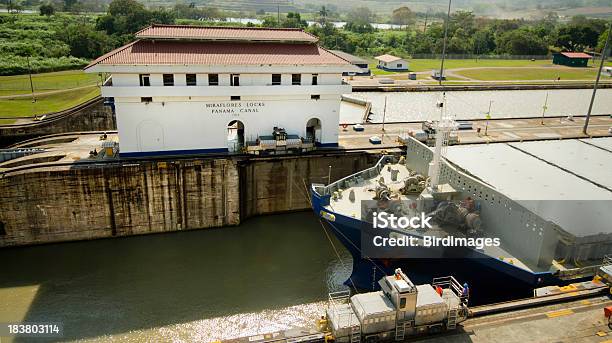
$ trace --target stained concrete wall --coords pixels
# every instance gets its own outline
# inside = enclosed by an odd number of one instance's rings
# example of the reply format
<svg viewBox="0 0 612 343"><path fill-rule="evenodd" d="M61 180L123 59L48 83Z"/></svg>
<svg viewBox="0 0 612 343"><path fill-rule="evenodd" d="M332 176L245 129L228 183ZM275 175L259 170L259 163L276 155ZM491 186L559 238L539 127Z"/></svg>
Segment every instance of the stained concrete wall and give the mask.
<svg viewBox="0 0 612 343"><path fill-rule="evenodd" d="M95 131L111 131L116 130L116 119L114 114L109 106L104 106L102 98L96 98L96 99L67 110L48 116L45 120L23 124L15 125L0 125L0 147L5 147L20 141L46 135L70 132Z"/></svg>
<svg viewBox="0 0 612 343"><path fill-rule="evenodd" d="M230 157L156 162L130 162L57 167L0 174L0 247L102 238L235 225L251 216L309 209L309 188L311 183L327 183L330 165L332 181L373 165L380 156L362 152L269 158Z"/></svg>
<svg viewBox="0 0 612 343"><path fill-rule="evenodd" d="M231 225L237 225L239 221L238 168L235 160L230 159L209 160L116 164L86 168L40 171L9 175L0 178L0 247L121 236Z"/></svg>
<svg viewBox="0 0 612 343"><path fill-rule="evenodd" d="M380 155L358 152L329 155L305 156L298 158L290 157L271 159L255 159L244 161L240 164L241 172L241 213L243 218L259 215L310 209L310 184L315 183L328 183L328 175L331 165L331 182L371 166L375 164Z"/></svg>
<svg viewBox="0 0 612 343"><path fill-rule="evenodd" d="M331 179L335 180L370 166L376 162L378 155L360 152L339 154L298 156L277 158L250 158L246 157L184 160L160 162L131 162L100 164L93 166L53 167L46 170L26 170L0 175L0 247L111 237L236 225L246 218L258 215L310 209L309 190L311 183L327 183L328 173L331 165Z"/></svg>

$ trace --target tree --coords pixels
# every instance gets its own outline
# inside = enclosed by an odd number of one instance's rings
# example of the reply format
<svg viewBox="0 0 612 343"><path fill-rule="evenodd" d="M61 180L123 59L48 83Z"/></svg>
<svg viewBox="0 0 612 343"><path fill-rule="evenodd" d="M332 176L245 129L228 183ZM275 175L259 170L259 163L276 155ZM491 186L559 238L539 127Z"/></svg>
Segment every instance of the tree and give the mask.
<svg viewBox="0 0 612 343"><path fill-rule="evenodd" d="M499 37L497 44L498 53L513 55L546 55L548 52L548 48L544 41L525 28L506 32Z"/></svg>
<svg viewBox="0 0 612 343"><path fill-rule="evenodd" d="M168 11L161 9L149 11L140 3L134 0L113 0L110 4L106 15L98 17L96 25L97 29L106 31L109 34L123 35L132 34L152 23L166 24L170 24L174 23L174 15Z"/></svg>
<svg viewBox="0 0 612 343"><path fill-rule="evenodd" d="M372 32L373 28L370 23L374 20L374 16L370 9L366 7L357 7L352 10L349 14L349 18L345 26L347 30L360 33L368 32Z"/></svg>
<svg viewBox="0 0 612 343"><path fill-rule="evenodd" d="M307 22L304 20L302 20L300 14L296 12L288 12L287 16L286 17L282 22L282 27L291 28L304 28L308 26Z"/></svg>
<svg viewBox="0 0 612 343"><path fill-rule="evenodd" d="M603 52L603 49L608 38L608 32L606 29L600 36L598 40L597 48L595 49L599 52ZM608 51L610 51L610 48L608 48Z"/></svg>
<svg viewBox="0 0 612 343"><path fill-rule="evenodd" d="M96 31L91 25L70 24L62 30L57 32L58 38L70 47L70 55L72 56L92 59L102 55L106 52L113 48L113 44L107 35L100 31Z"/></svg>
<svg viewBox="0 0 612 343"><path fill-rule="evenodd" d="M50 16L54 14L55 13L55 9L53 5L50 3L46 3L39 6L39 11L41 16Z"/></svg>
<svg viewBox="0 0 612 343"><path fill-rule="evenodd" d="M78 2L78 0L64 0L64 11L73 11Z"/></svg>
<svg viewBox="0 0 612 343"><path fill-rule="evenodd" d="M484 29L476 32L473 36L473 46L475 54L486 54L490 53L494 51L496 47L495 42L495 38L492 31L489 29Z"/></svg>
<svg viewBox="0 0 612 343"><path fill-rule="evenodd" d="M392 11L392 18L391 20L393 24L408 26L414 25L416 16L414 12L412 12L407 6L403 6Z"/></svg>
<svg viewBox="0 0 612 343"><path fill-rule="evenodd" d="M370 24L374 19L375 17L371 10L367 7L357 7L353 9L352 9L349 14L349 21L359 22L366 23Z"/></svg>
<svg viewBox="0 0 612 343"><path fill-rule="evenodd" d="M577 51L583 50L587 48L591 48L596 47L600 33L591 25L583 23L574 24L573 22L569 24L559 28L557 34L556 45L564 50Z"/></svg>
<svg viewBox="0 0 612 343"><path fill-rule="evenodd" d="M265 27L276 27L278 26L278 22L276 17L272 16L265 16L262 22L262 26Z"/></svg>

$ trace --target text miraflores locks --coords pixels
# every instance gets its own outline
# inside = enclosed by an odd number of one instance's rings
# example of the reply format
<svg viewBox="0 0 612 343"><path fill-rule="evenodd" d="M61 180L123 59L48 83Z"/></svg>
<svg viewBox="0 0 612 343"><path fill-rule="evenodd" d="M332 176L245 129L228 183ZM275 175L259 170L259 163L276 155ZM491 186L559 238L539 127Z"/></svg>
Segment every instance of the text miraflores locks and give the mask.
<svg viewBox="0 0 612 343"><path fill-rule="evenodd" d="M260 108L265 106L264 102L237 102L209 103L205 105L206 109L210 109L212 114L228 114L251 113L258 113Z"/></svg>

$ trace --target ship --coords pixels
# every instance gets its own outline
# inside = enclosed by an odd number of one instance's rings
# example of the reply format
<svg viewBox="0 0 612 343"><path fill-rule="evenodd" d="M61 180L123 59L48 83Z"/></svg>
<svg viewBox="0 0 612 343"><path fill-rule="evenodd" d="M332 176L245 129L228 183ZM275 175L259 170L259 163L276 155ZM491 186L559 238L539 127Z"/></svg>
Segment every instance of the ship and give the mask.
<svg viewBox="0 0 612 343"><path fill-rule="evenodd" d="M601 138L488 144L465 146L445 146L445 139L452 130L452 119L441 117L437 124L440 131L433 149L408 134L399 137L405 149L401 155L384 155L374 166L326 185L311 184L312 208L325 227L330 229L352 255L353 271L346 284L357 289L376 290L378 285L375 281L401 267L412 280L422 282L446 275L453 275L469 284L471 301L475 304L498 302L531 295L534 288L550 285L566 284L591 277L612 251L612 214L612 185L606 171L612 170L612 138ZM411 218L420 211L432 218L431 228L396 227L383 230L373 229L374 213L384 211ZM463 242L497 238L497 244L483 245L423 246L424 240L432 237ZM375 237L407 241L409 237L418 243L407 247L373 247ZM589 154L591 158L572 166L576 155Z"/></svg>

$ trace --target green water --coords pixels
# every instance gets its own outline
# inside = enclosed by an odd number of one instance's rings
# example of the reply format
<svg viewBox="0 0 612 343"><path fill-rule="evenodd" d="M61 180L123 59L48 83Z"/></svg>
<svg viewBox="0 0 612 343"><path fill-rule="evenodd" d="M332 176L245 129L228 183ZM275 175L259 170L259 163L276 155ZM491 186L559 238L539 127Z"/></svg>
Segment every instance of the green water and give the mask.
<svg viewBox="0 0 612 343"><path fill-rule="evenodd" d="M62 322L64 326L64 340L125 341L207 341L291 327L304 320L309 321L319 315L328 292L343 289L342 283L350 272L350 256L338 241L333 241L341 254L341 261L337 258L316 217L310 212L251 218L237 227L59 244L0 250L2 269L0 276L0 322Z"/></svg>

